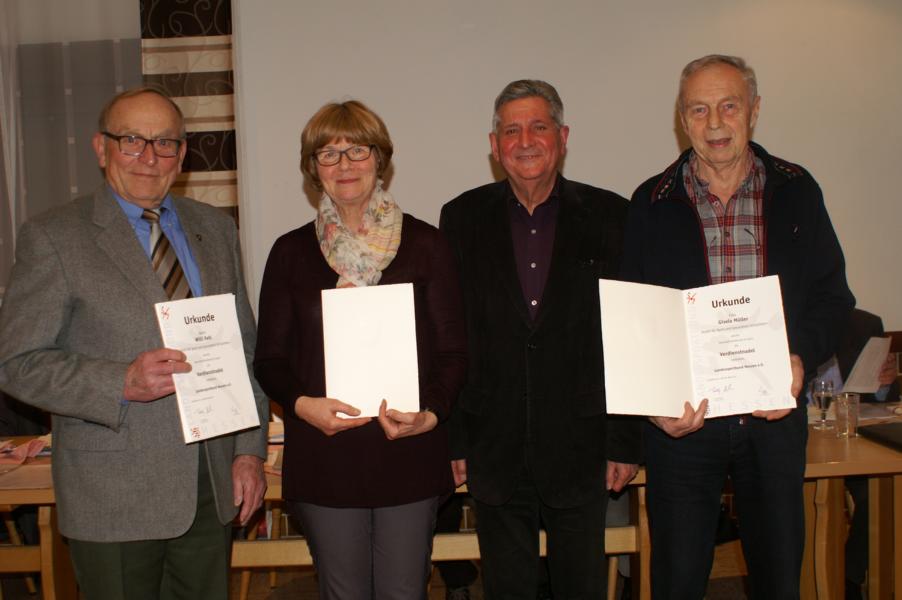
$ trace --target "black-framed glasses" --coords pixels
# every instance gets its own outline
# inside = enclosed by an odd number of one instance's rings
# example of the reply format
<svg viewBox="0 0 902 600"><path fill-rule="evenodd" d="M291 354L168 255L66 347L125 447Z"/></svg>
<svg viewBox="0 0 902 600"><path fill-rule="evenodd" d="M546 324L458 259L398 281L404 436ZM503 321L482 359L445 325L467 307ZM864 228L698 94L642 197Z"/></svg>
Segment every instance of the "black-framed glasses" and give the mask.
<svg viewBox="0 0 902 600"><path fill-rule="evenodd" d="M374 145L355 145L344 150L330 149L325 149L315 152L314 156L318 164L322 166L333 166L338 164L341 160L342 155L346 156L350 161L358 162L366 160L371 156Z"/></svg>
<svg viewBox="0 0 902 600"><path fill-rule="evenodd" d="M164 138L160 138L150 139L135 135L116 135L103 130L102 134L107 137L117 141L121 153L132 156L140 156L144 151L149 142L156 156L166 158L178 156L177 155L184 140L180 139Z"/></svg>

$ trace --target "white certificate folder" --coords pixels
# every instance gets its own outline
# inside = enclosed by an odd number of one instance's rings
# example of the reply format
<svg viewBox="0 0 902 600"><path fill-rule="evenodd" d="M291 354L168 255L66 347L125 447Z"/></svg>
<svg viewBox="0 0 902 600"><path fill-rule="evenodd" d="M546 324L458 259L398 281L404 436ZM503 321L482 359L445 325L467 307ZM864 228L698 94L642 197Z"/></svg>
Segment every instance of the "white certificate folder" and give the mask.
<svg viewBox="0 0 902 600"><path fill-rule="evenodd" d="M688 400L696 408L705 397L709 400L707 418L794 407L796 403L790 392L792 377L779 280L775 275L686 290L608 280L599 280L607 411L612 414L680 417Z"/></svg>
<svg viewBox="0 0 902 600"><path fill-rule="evenodd" d="M387 400L388 407L403 412L419 412L419 388L413 284L398 284L322 290L322 304L326 390L327 396L351 405L360 410L362 416L377 416L382 399Z"/></svg>
<svg viewBox="0 0 902 600"><path fill-rule="evenodd" d="M186 444L258 426L260 422L253 390L250 382L241 332L237 317L234 294L222 294L154 304L164 346L185 352L192 369L189 373L173 374L184 439Z"/></svg>

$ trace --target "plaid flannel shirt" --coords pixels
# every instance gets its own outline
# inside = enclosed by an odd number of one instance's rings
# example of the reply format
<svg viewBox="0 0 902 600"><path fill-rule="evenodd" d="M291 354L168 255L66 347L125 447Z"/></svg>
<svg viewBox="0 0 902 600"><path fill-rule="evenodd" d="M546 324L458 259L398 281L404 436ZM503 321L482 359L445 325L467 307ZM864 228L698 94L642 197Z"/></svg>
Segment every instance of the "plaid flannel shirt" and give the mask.
<svg viewBox="0 0 902 600"><path fill-rule="evenodd" d="M725 206L717 196L709 192L708 184L697 175L697 159L694 154L683 166L682 173L685 189L698 215L704 231L710 283L714 284L764 276L765 266L763 200L765 181L765 168L763 162L748 149L752 161L750 172Z"/></svg>

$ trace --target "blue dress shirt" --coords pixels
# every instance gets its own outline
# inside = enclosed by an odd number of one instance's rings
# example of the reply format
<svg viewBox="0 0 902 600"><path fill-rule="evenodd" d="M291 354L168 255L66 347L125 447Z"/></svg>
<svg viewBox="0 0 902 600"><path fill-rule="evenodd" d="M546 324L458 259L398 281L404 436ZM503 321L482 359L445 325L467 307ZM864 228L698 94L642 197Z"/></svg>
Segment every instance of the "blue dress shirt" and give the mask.
<svg viewBox="0 0 902 600"><path fill-rule="evenodd" d="M162 231L174 249L187 279L193 296L198 297L203 295L199 270L191 252L185 233L175 212L171 195L167 194L161 206L160 223ZM138 238L149 260L151 255L150 240L150 223L142 218L143 210L142 208L123 199L111 189L113 194L129 221Z"/></svg>

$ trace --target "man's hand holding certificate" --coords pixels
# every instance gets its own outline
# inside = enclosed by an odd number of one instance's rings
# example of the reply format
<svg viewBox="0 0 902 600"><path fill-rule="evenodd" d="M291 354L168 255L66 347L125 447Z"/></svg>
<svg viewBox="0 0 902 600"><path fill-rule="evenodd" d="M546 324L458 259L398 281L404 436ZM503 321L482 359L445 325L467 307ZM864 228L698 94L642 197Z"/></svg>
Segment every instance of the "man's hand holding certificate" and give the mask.
<svg viewBox="0 0 902 600"><path fill-rule="evenodd" d="M165 347L183 351L192 368L190 372L173 374L185 442L189 443L260 425L253 393L249 378L233 293L175 301L156 303L155 309Z"/></svg>
<svg viewBox="0 0 902 600"><path fill-rule="evenodd" d="M775 276L702 287L683 291L648 285L605 280L599 282L603 336L607 407L609 413L675 417L683 416L686 401L697 409L704 399L708 399L706 417L712 417L791 408L797 405L790 392L792 376L779 283ZM648 377L649 364L655 373Z"/></svg>

